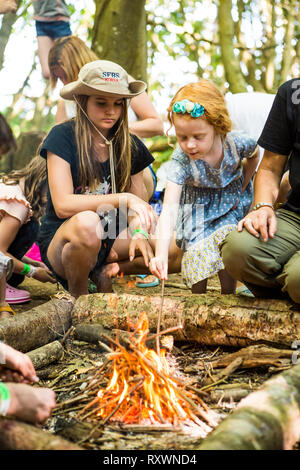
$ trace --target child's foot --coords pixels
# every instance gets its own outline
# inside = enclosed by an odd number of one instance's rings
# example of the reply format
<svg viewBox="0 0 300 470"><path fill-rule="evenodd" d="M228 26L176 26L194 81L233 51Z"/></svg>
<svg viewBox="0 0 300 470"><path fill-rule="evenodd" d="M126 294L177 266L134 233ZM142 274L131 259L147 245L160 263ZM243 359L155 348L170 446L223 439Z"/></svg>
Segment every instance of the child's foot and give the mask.
<svg viewBox="0 0 300 470"><path fill-rule="evenodd" d="M109 264L103 266L103 267L100 271L96 273L91 277L92 281L96 284L98 292L107 293L113 292L112 287L112 278L116 276L119 272L120 268L118 263L109 263Z"/></svg>

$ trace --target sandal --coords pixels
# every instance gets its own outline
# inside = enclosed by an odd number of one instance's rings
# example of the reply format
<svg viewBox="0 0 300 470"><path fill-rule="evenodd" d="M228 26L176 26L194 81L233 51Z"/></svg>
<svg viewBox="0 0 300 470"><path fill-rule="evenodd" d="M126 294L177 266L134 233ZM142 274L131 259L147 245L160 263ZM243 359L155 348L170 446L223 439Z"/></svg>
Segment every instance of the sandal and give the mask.
<svg viewBox="0 0 300 470"><path fill-rule="evenodd" d="M14 310L7 304L7 305L0 306L0 319L8 318L11 315L7 316L3 316L5 317L1 316L2 311L3 312L6 312L12 315L15 315L16 314Z"/></svg>
<svg viewBox="0 0 300 470"><path fill-rule="evenodd" d="M249 297L254 297L254 296L250 290L245 286L241 286L236 289L236 294L239 295Z"/></svg>
<svg viewBox="0 0 300 470"><path fill-rule="evenodd" d="M141 279L135 284L137 288L138 287L142 288L151 287L155 287L159 285L159 280L156 276L152 275L148 275L147 274L143 275L136 275L138 276L136 277Z"/></svg>

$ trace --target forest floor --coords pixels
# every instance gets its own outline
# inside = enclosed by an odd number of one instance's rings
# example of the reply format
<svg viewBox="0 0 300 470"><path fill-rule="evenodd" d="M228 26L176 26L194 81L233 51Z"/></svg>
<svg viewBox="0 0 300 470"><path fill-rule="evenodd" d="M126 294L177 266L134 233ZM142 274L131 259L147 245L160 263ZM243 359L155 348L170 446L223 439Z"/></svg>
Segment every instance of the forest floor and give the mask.
<svg viewBox="0 0 300 470"><path fill-rule="evenodd" d="M119 426L109 425L97 430L97 423L88 420L83 422L78 416L78 410L84 406L78 403L74 407L66 406L57 408L45 428L83 446L85 449L113 450L195 449L201 441L199 436L184 432L147 431L143 432L123 430ZM82 392L95 372L105 360L105 353L98 346L82 341L76 341L71 334L64 346L64 356L58 362L38 371L40 379L39 385L52 388L56 393L58 404L71 400ZM255 390L265 381L273 375L278 369L266 366L247 370L240 369L236 370L219 383L213 384L206 391L207 395L202 399L207 402L210 410L214 410L220 420L224 419L236 406L240 399ZM207 371L194 369L191 365L201 361L209 361L212 357L216 358L238 350L230 347L208 347L190 343L175 345L168 356L175 365L177 371L186 380L200 390L207 381ZM61 286L48 283L44 284L27 277L20 287L28 290L31 295L31 301L26 304L13 307L17 313L25 312L50 300L61 290ZM112 290L116 293L128 293L138 295L161 296L161 285L151 288L144 288L132 287L135 276L126 276L114 280ZM165 288L165 296L177 297L192 295L190 290L185 288L180 274L170 275ZM208 291L218 292L219 288L218 278L214 278L209 281Z"/></svg>

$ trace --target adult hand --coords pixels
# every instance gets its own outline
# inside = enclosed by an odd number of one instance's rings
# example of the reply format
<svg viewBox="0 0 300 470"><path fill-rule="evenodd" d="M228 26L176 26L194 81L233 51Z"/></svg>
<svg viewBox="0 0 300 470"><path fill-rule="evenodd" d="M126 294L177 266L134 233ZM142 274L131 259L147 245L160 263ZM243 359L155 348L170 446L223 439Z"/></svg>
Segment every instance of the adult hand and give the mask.
<svg viewBox="0 0 300 470"><path fill-rule="evenodd" d="M271 207L267 206L263 206L258 209L250 212L247 216L240 220L237 226L237 231L241 232L244 226L248 232L258 238L260 235L265 243L269 238L273 238L276 232L277 228L277 221L276 216L274 211Z"/></svg>
<svg viewBox="0 0 300 470"><path fill-rule="evenodd" d="M35 279L41 282L48 282L55 283L56 281L51 271L47 268L37 267L36 271L33 277Z"/></svg>
<svg viewBox="0 0 300 470"><path fill-rule="evenodd" d="M3 343L0 343L0 357L3 356L5 366L10 369L19 372L23 377L31 382L36 382L39 380L36 373L35 369L30 358L26 355Z"/></svg>
<svg viewBox="0 0 300 470"><path fill-rule="evenodd" d="M148 241L145 237L145 236L139 233L136 233L131 240L129 246L129 258L131 262L134 258L136 253L137 248L138 249L143 257L145 264L148 268L150 260L152 259L154 255L151 247Z"/></svg>
<svg viewBox="0 0 300 470"><path fill-rule="evenodd" d="M156 256L156 257L151 258L149 268L152 274L159 278L161 280L167 280L168 278L168 260L166 260L161 257Z"/></svg>
<svg viewBox="0 0 300 470"><path fill-rule="evenodd" d="M10 405L7 414L9 416L13 416L27 422L34 423L44 423L50 416L53 409L56 405L55 394L53 390L45 388L37 388L24 384L5 383L9 390L11 398L10 401Z"/></svg>

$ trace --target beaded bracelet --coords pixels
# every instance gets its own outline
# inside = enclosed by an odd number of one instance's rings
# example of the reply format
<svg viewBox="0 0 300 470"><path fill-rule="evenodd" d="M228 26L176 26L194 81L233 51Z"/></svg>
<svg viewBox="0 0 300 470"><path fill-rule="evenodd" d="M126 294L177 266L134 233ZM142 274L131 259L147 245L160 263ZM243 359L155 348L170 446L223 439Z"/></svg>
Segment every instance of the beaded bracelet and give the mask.
<svg viewBox="0 0 300 470"><path fill-rule="evenodd" d="M149 239L149 236L147 232L142 229L136 229L133 233L132 237L137 233L142 233L140 234L144 235L147 240Z"/></svg>
<svg viewBox="0 0 300 470"><path fill-rule="evenodd" d="M10 405L10 393L8 388L4 383L0 382L0 416L6 416L7 413Z"/></svg>
<svg viewBox="0 0 300 470"><path fill-rule="evenodd" d="M273 210L274 208L274 207L272 203L264 202L260 202L256 204L252 209L254 211L260 208L260 207L267 206L272 208Z"/></svg>

